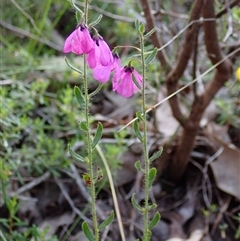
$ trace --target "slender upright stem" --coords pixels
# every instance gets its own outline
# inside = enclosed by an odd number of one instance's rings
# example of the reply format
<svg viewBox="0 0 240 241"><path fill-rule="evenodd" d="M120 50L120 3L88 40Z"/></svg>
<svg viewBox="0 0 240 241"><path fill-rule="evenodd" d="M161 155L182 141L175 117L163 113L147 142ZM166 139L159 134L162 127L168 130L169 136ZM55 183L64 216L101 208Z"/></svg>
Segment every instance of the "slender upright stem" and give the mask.
<svg viewBox="0 0 240 241"><path fill-rule="evenodd" d="M90 181L90 191L92 200L91 201L91 205L93 220L93 225L95 237L95 241L99 241L99 232L97 216L96 205L95 181L94 175L93 164L93 155L92 142L90 130L89 111L89 104L90 98L88 92L87 68L86 58L85 54L83 58L84 60L83 72L84 86L85 107L85 115L86 125L88 129L87 133L86 134L86 141L88 162ZM88 18L88 7L89 1L85 0L84 11L84 21L87 26Z"/></svg>
<svg viewBox="0 0 240 241"><path fill-rule="evenodd" d="M88 22L88 14L89 8L88 10L89 6L89 0L85 0L84 11L84 21L86 25Z"/></svg>
<svg viewBox="0 0 240 241"><path fill-rule="evenodd" d="M90 129L89 112L89 98L88 89L87 72L86 57L84 54L83 78L84 76L84 86L85 106L85 115L86 125L88 128L88 130L86 134L86 143L87 149L86 147L87 152L88 162L90 181L90 186L91 198L92 198L91 202L91 206L93 219L93 223L95 236L95 240L98 241L99 239L99 233L97 217L96 206L96 200L95 187L94 172L93 167L92 148L91 144L92 144Z"/></svg>
<svg viewBox="0 0 240 241"><path fill-rule="evenodd" d="M149 223L148 211L149 201L149 170L150 168L147 143L147 127L146 108L145 87L145 68L144 47L144 38L142 33L139 33L140 44L141 52L142 72L143 81L142 88L142 104L143 124L143 150L145 162L144 169L145 192L145 196L144 213L143 211L144 217L144 232L143 239L144 241L148 241L149 239L149 227L148 229Z"/></svg>

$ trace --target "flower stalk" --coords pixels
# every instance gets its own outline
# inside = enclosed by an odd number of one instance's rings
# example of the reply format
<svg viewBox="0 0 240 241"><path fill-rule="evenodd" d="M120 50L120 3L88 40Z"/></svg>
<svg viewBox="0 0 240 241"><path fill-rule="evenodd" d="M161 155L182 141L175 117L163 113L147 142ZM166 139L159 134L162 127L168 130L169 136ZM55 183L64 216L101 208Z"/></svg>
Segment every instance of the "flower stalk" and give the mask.
<svg viewBox="0 0 240 241"><path fill-rule="evenodd" d="M150 168L148 151L147 142L147 121L146 106L145 85L145 74L146 70L145 69L146 67L144 53L144 37L142 31L139 31L139 36L141 53L142 71L142 75L143 79L142 84L142 108L143 128L143 145L144 165L144 172L145 192L145 200L143 212L144 222L144 230L143 241L148 241L149 233L150 231L148 227L149 225L149 210L148 212L149 206L149 170Z"/></svg>

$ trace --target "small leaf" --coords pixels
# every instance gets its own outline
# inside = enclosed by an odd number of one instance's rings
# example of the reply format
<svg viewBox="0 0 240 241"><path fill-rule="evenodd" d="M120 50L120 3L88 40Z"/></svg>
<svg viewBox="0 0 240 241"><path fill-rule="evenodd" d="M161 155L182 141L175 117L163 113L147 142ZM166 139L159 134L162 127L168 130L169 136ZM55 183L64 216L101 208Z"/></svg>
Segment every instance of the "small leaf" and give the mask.
<svg viewBox="0 0 240 241"><path fill-rule="evenodd" d="M74 88L74 92L77 100L79 104L81 109L84 109L85 107L85 101L82 93L79 87L75 86Z"/></svg>
<svg viewBox="0 0 240 241"><path fill-rule="evenodd" d="M153 50L149 55L145 61L145 65L146 64L150 63L153 59L153 57L154 59L157 53L157 48L154 48Z"/></svg>
<svg viewBox="0 0 240 241"><path fill-rule="evenodd" d="M82 14L80 12L76 11L75 13L76 21L77 23L81 22Z"/></svg>
<svg viewBox="0 0 240 241"><path fill-rule="evenodd" d="M142 169L140 161L138 160L139 161L135 162L135 168L139 171L144 172L144 170Z"/></svg>
<svg viewBox="0 0 240 241"><path fill-rule="evenodd" d="M86 131L84 132L88 132L89 131L87 126L86 123L87 122L81 122L80 125L81 130Z"/></svg>
<svg viewBox="0 0 240 241"><path fill-rule="evenodd" d="M70 144L68 146L69 152L71 155L73 157L77 160L83 162L85 162L85 160L82 156L78 154L74 151L72 150Z"/></svg>
<svg viewBox="0 0 240 241"><path fill-rule="evenodd" d="M148 206L148 211L155 209L157 206L158 205L154 203L154 204Z"/></svg>
<svg viewBox="0 0 240 241"><path fill-rule="evenodd" d="M156 226L159 221L161 216L160 216L159 212L156 212L152 220L151 220L149 224L149 228L150 230L154 227Z"/></svg>
<svg viewBox="0 0 240 241"><path fill-rule="evenodd" d="M96 133L92 143L92 149L94 149L98 143L102 136L103 126L101 122L98 122Z"/></svg>
<svg viewBox="0 0 240 241"><path fill-rule="evenodd" d="M72 0L70 1L73 8L78 12L82 14L83 14L82 10L81 10L76 6L74 2L76 1Z"/></svg>
<svg viewBox="0 0 240 241"><path fill-rule="evenodd" d="M153 28L153 29L148 32L148 33L144 35L144 38L147 38L151 36L156 30Z"/></svg>
<svg viewBox="0 0 240 241"><path fill-rule="evenodd" d="M131 198L131 201L134 208L140 212L142 212L142 208L141 207L137 202L135 199L135 194L134 192Z"/></svg>
<svg viewBox="0 0 240 241"><path fill-rule="evenodd" d="M82 75L83 74L82 71L78 70L77 68L70 64L67 58L68 57L65 57L65 61L70 68Z"/></svg>
<svg viewBox="0 0 240 241"><path fill-rule="evenodd" d="M89 25L93 27L97 25L101 20L103 16L104 15L100 14L97 19L90 23Z"/></svg>
<svg viewBox="0 0 240 241"><path fill-rule="evenodd" d="M151 187L156 176L157 171L158 170L154 167L150 169L148 180L149 182L149 187Z"/></svg>
<svg viewBox="0 0 240 241"><path fill-rule="evenodd" d="M87 222L85 220L82 224L82 229L85 235L88 239L90 241L95 241L95 238L92 232L89 227Z"/></svg>
<svg viewBox="0 0 240 241"><path fill-rule="evenodd" d="M145 27L143 23L141 23L139 27L139 31L140 33L144 33L145 31Z"/></svg>
<svg viewBox="0 0 240 241"><path fill-rule="evenodd" d="M103 229L110 224L111 224L114 218L114 213L113 210L106 220L102 222L99 226L99 230L102 230Z"/></svg>
<svg viewBox="0 0 240 241"><path fill-rule="evenodd" d="M138 19L136 19L135 22L135 27L138 32L139 30L139 28L140 24Z"/></svg>
<svg viewBox="0 0 240 241"><path fill-rule="evenodd" d="M156 152L149 158L149 162L151 162L155 160L159 157L161 156L163 149L161 146L160 149Z"/></svg>
<svg viewBox="0 0 240 241"><path fill-rule="evenodd" d="M139 83L136 79L134 75L132 75L132 79L134 83L137 87L137 88L141 90L141 87Z"/></svg>
<svg viewBox="0 0 240 241"><path fill-rule="evenodd" d="M135 120L134 123L134 131L138 139L142 142L143 139L142 138L141 132L139 130L138 120Z"/></svg>
<svg viewBox="0 0 240 241"><path fill-rule="evenodd" d="M139 111L137 111L136 114L137 118L142 121L143 121L143 116L141 112Z"/></svg>

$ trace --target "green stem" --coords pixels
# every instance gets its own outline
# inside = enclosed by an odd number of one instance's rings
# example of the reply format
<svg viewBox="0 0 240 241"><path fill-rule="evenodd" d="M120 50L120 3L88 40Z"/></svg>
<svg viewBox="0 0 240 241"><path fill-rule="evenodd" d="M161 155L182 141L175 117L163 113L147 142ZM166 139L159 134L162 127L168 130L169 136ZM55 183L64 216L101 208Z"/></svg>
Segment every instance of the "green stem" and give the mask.
<svg viewBox="0 0 240 241"><path fill-rule="evenodd" d="M87 24L88 22L88 14L89 8L88 10L89 6L89 0L85 0L84 11L84 23Z"/></svg>
<svg viewBox="0 0 240 241"><path fill-rule="evenodd" d="M140 43L141 52L142 70L143 83L142 86L142 103L143 123L143 151L145 162L144 169L145 193L144 215L144 230L143 241L148 241L150 237L149 236L149 214L148 210L149 202L149 171L150 167L149 160L147 142L147 123L146 108L145 87L145 68L144 47L144 38L142 33L139 33Z"/></svg>
<svg viewBox="0 0 240 241"><path fill-rule="evenodd" d="M91 201L91 205L93 220L93 227L95 235L95 241L99 241L99 232L97 216L96 205L96 199L95 182L93 166L93 153L91 135L90 130L89 111L89 107L90 97L88 93L87 69L86 56L86 55L84 55L84 61L83 72L84 84L85 104L85 113L86 125L88 129L86 138L87 152L88 162L90 181L90 192L92 200ZM84 21L86 25L88 21L88 5L89 1L85 0L84 11Z"/></svg>
<svg viewBox="0 0 240 241"><path fill-rule="evenodd" d="M86 125L88 129L86 139L88 163L90 179L91 184L90 187L90 192L92 200L91 201L92 214L93 218L93 223L95 236L95 240L98 241L99 239L99 233L97 217L96 206L96 199L94 174L93 165L93 161L92 148L91 144L92 144L90 129L89 112L89 98L88 89L87 72L86 67L87 69L86 60L86 55L84 55L84 64L83 69L84 83L85 103L85 115Z"/></svg>

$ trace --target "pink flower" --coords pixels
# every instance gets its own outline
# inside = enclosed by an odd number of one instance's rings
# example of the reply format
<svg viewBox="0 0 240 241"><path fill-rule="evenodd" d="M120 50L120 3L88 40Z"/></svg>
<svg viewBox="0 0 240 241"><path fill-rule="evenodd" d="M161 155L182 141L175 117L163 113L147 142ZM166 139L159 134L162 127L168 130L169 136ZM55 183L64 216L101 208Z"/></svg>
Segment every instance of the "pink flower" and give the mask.
<svg viewBox="0 0 240 241"><path fill-rule="evenodd" d="M90 34L86 26L82 25L79 25L70 35L66 40L63 48L63 52L65 53L72 52L78 55L85 54L89 53L94 47L94 42L90 35Z"/></svg>
<svg viewBox="0 0 240 241"><path fill-rule="evenodd" d="M97 64L95 68L93 70L93 75L94 79L98 80L99 81L104 83L108 81L110 77L111 71L119 71L120 67L120 60L117 54L112 54L113 58L113 63L106 66L100 65L102 64Z"/></svg>
<svg viewBox="0 0 240 241"><path fill-rule="evenodd" d="M127 98L131 97L134 93L140 90L139 88L140 87L142 87L142 83L143 79L141 75L131 66L125 66L115 73L113 80L113 90L115 91L122 96ZM133 81L133 76L138 84L140 86L138 87Z"/></svg>
<svg viewBox="0 0 240 241"><path fill-rule="evenodd" d="M105 41L100 37L98 36L93 39L95 43L94 47L89 53L87 59L88 64L91 69L93 69L99 64L103 66L113 65L113 58L112 53L109 47Z"/></svg>

